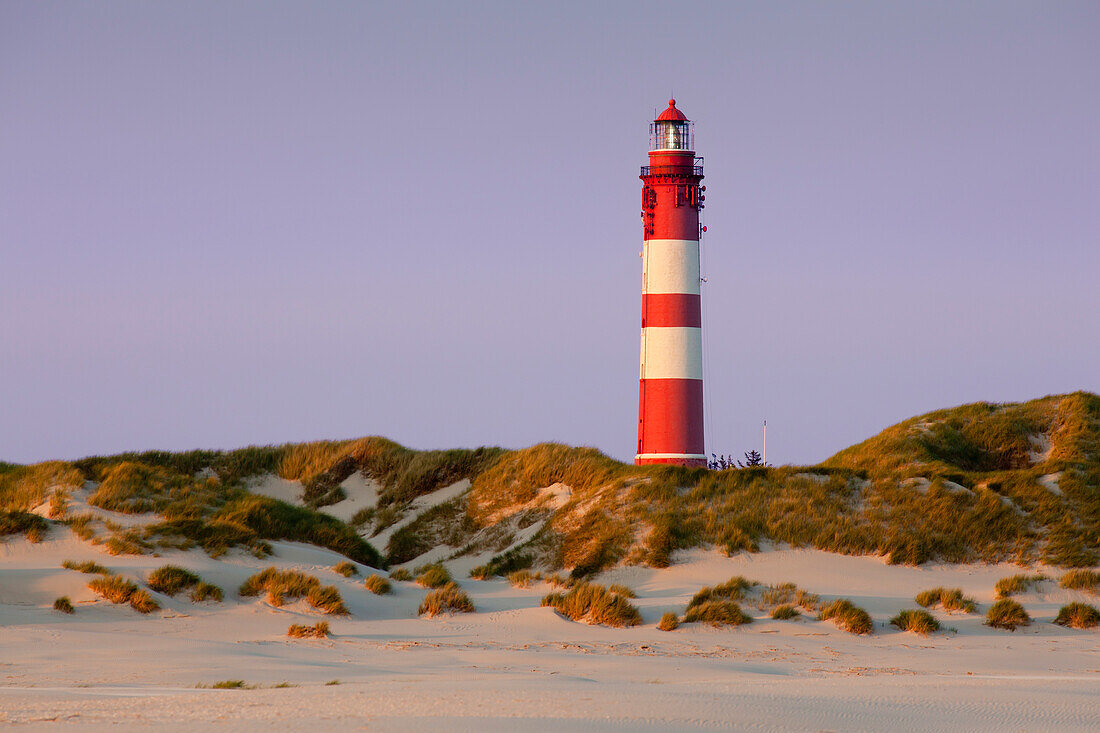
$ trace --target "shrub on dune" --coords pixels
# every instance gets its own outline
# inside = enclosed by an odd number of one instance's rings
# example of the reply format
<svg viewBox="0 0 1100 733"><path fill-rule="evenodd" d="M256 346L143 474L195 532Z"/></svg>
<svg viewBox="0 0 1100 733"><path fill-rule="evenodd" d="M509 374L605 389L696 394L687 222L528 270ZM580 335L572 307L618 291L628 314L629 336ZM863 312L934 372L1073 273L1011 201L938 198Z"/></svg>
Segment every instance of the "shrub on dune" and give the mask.
<svg viewBox="0 0 1100 733"><path fill-rule="evenodd" d="M221 588L215 585L202 581L200 581L190 593L190 599L195 602L213 601L220 602L223 600L223 592Z"/></svg>
<svg viewBox="0 0 1100 733"><path fill-rule="evenodd" d="M1009 599L1002 599L994 603L988 611L985 624L992 627L1007 629L1013 631L1018 627L1031 624L1031 619L1020 603Z"/></svg>
<svg viewBox="0 0 1100 733"><path fill-rule="evenodd" d="M171 596L197 585L201 580L199 576L192 572L177 566L167 565L153 571L146 581L152 590Z"/></svg>
<svg viewBox="0 0 1100 733"><path fill-rule="evenodd" d="M455 582L451 581L428 593L418 610L419 615L427 614L433 617L441 613L471 612L475 610L474 605L465 592Z"/></svg>
<svg viewBox="0 0 1100 733"><path fill-rule="evenodd" d="M68 596L63 596L56 599L53 604L53 608L58 611L69 614L74 613L74 608L71 601Z"/></svg>
<svg viewBox="0 0 1100 733"><path fill-rule="evenodd" d="M819 620L832 620L837 627L854 634L867 634L873 632L873 623L869 614L864 610L856 606L849 599L838 599L823 606L819 613Z"/></svg>
<svg viewBox="0 0 1100 733"><path fill-rule="evenodd" d="M411 581L413 578L411 573L406 568L398 568L392 571L389 574L390 579L397 581Z"/></svg>
<svg viewBox="0 0 1100 733"><path fill-rule="evenodd" d="M1100 612L1094 607L1085 603L1074 602L1062 607L1053 623L1071 628L1082 629L1094 628L1100 625Z"/></svg>
<svg viewBox="0 0 1100 733"><path fill-rule="evenodd" d="M735 626L750 623L754 620L742 611L740 607L735 601L722 599L707 600L689 605L684 618L684 622L703 622L715 627L724 626Z"/></svg>
<svg viewBox="0 0 1100 733"><path fill-rule="evenodd" d="M392 593L392 588L390 582L386 579L376 574L373 574L366 577L364 581L364 585L366 589L377 595L382 595Z"/></svg>
<svg viewBox="0 0 1100 733"><path fill-rule="evenodd" d="M469 573L469 578L477 580L489 580L495 575L491 566L487 564L483 564L472 568Z"/></svg>
<svg viewBox="0 0 1100 733"><path fill-rule="evenodd" d="M1014 595L1027 592L1035 588L1042 582L1049 579L1045 576L1040 574L1019 574L999 579L995 585L996 594L998 599L1005 599Z"/></svg>
<svg viewBox="0 0 1100 733"><path fill-rule="evenodd" d="M541 605L552 607L563 615L575 621L584 621L590 624L599 624L616 627L634 626L640 623L641 617L637 609L625 598L596 583L578 582L566 593L550 593L542 599Z"/></svg>
<svg viewBox="0 0 1100 733"><path fill-rule="evenodd" d="M129 601L132 608L140 613L147 614L160 609L159 603L152 598L145 589L137 589L131 595Z"/></svg>
<svg viewBox="0 0 1100 733"><path fill-rule="evenodd" d="M939 630L940 624L931 614L924 610L902 610L889 623L903 631L910 631L921 634L927 634Z"/></svg>
<svg viewBox="0 0 1100 733"><path fill-rule="evenodd" d="M333 567L333 571L345 577L351 577L359 574L357 566L349 561L342 561Z"/></svg>
<svg viewBox="0 0 1100 733"><path fill-rule="evenodd" d="M916 603L925 608L934 608L939 605L946 611L962 611L966 613L974 613L977 605L973 599L965 597L959 588L950 589L939 587L919 593L915 598Z"/></svg>
<svg viewBox="0 0 1100 733"><path fill-rule="evenodd" d="M679 627L679 619L676 613L672 612L668 612L663 614L657 626L658 630L665 631L673 631Z"/></svg>
<svg viewBox="0 0 1100 733"><path fill-rule="evenodd" d="M62 564L63 568L77 571L88 574L96 574L107 575L111 573L107 568L98 564L93 561L76 562L71 560L65 560Z"/></svg>
<svg viewBox="0 0 1100 733"><path fill-rule="evenodd" d="M799 617L801 614L798 609L791 605L784 604L773 609L770 614L771 618L778 620L788 620Z"/></svg>
<svg viewBox="0 0 1100 733"><path fill-rule="evenodd" d="M330 628L328 622L319 622L311 626L296 624L291 625L288 629L287 635L292 638L326 638L330 633Z"/></svg>
<svg viewBox="0 0 1100 733"><path fill-rule="evenodd" d="M734 576L724 583L711 587L705 587L695 594L689 603L688 608L699 605L707 601L723 600L732 601L739 601L744 600L747 591L758 585L755 581L748 580L741 576Z"/></svg>
<svg viewBox="0 0 1100 733"><path fill-rule="evenodd" d="M110 575L93 579L88 584L89 589L111 602L117 604L129 603L134 610L147 614L160 608L159 604L143 589L141 589L135 584L119 576Z"/></svg>
<svg viewBox="0 0 1100 733"><path fill-rule="evenodd" d="M435 589L440 588L452 582L452 577L445 567L441 564L432 564L421 569L416 578L416 582L423 587Z"/></svg>
<svg viewBox="0 0 1100 733"><path fill-rule="evenodd" d="M331 615L348 615L349 613L337 588L333 586L323 586L318 585L311 587L307 594L307 600L311 606Z"/></svg>
<svg viewBox="0 0 1100 733"><path fill-rule="evenodd" d="M1064 574L1060 580L1061 587L1074 590L1082 590L1096 594L1100 594L1100 572L1084 569L1070 571Z"/></svg>

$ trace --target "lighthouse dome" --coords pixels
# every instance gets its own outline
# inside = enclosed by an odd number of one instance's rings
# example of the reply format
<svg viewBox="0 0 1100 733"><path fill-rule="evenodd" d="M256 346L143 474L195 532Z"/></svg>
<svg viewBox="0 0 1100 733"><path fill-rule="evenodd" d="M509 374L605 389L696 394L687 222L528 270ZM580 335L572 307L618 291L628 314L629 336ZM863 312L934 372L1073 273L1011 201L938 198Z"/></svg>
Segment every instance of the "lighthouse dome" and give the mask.
<svg viewBox="0 0 1100 733"><path fill-rule="evenodd" d="M668 108L662 112L656 119L655 121L688 121L688 119L684 113L676 107L676 99L670 99Z"/></svg>

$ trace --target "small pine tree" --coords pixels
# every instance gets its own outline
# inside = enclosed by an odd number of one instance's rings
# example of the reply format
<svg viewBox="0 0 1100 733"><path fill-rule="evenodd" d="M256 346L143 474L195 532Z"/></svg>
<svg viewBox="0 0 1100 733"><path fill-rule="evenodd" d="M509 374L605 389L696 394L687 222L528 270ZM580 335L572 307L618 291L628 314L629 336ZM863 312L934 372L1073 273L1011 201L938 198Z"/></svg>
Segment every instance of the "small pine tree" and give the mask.
<svg viewBox="0 0 1100 733"><path fill-rule="evenodd" d="M745 458L745 463L738 461L738 465L742 468L763 466L763 460L760 453L754 449L744 454Z"/></svg>

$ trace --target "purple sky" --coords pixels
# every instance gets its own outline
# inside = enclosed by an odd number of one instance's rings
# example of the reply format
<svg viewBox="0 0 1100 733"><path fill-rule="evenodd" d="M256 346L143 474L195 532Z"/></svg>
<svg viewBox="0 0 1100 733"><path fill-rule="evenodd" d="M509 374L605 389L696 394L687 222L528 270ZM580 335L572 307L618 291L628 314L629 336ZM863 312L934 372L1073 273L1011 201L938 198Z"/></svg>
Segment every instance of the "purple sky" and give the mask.
<svg viewBox="0 0 1100 733"><path fill-rule="evenodd" d="M1080 389L1100 391L1100 18L1097 2L879 3L206 3L5 2L0 7L0 458L22 462L136 449L212 447L382 434L414 447L523 446L546 440L592 445L625 460L635 449L641 241L639 167L646 159L648 121L671 93L696 124L697 153L706 157L705 301L708 453L758 448L761 419L768 418L770 462L810 464L913 414L974 400L1013 401Z"/></svg>

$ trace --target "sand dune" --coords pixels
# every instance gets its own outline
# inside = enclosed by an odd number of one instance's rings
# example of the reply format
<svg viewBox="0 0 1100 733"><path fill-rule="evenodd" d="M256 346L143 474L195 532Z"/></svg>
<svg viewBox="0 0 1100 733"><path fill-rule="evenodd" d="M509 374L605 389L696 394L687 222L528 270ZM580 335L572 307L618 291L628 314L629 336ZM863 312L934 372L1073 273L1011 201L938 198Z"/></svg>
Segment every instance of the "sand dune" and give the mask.
<svg viewBox="0 0 1100 733"><path fill-rule="evenodd" d="M621 630L575 623L538 604L548 584L515 589L504 581L459 580L479 611L430 619L415 616L426 591L411 583L394 583L395 594L379 597L363 589L361 577L345 578L330 570L342 557L312 546L276 541L274 557L262 560L236 550L214 560L197 550L160 556L109 556L58 527L40 545L14 538L0 545L0 722L44 725L50 720L89 729L150 723L180 730L215 721L229 729L291 724L325 730L355 725L374 730L681 730L686 728L750 730L1100 730L1100 632L1063 629L1050 623L1062 603L1090 597L1049 584L1021 598L1037 623L1013 633L986 628L980 615L935 613L946 630L924 637L897 631L885 623L921 590L936 586L960 587L986 607L998 578L1022 571L1014 565L892 567L873 557L851 557L810 550L776 549L728 558L711 550L682 553L668 570L621 566L599 578L634 588L644 625ZM794 582L824 597L847 596L874 616L875 634L858 638L818 620L775 621L749 606L756 622L732 630L689 624L669 633L653 626L664 611L680 612L697 589L737 574L766 583ZM171 561L226 589L225 603L199 603L152 593L164 609L148 616L99 600L85 587L90 576L60 568L63 559L92 559L141 584L153 568ZM262 598L238 598L236 588L247 576L268 565L303 570L340 589L352 616L324 617L302 601L275 608ZM288 625L324 619L332 624L333 635L325 640L291 641L285 636ZM262 689L225 690L195 689L225 679L241 679ZM51 610L54 597L69 594L77 609L71 617ZM270 689L284 681L297 687Z"/></svg>

